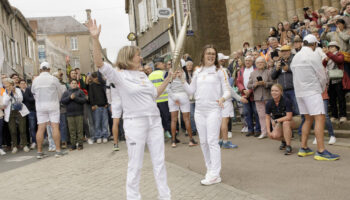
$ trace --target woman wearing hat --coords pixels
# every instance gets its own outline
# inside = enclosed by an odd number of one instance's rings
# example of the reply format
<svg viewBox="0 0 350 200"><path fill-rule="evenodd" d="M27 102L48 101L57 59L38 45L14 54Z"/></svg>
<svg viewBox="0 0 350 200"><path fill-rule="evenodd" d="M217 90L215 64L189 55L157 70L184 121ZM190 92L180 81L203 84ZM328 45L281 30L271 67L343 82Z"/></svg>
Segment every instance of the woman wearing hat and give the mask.
<svg viewBox="0 0 350 200"><path fill-rule="evenodd" d="M339 44L335 41L329 42L328 49L324 50L327 56L323 61L323 64L326 68L328 72L329 78L329 85L328 94L330 98L329 101L331 109L331 121L338 119L342 122L347 121L346 114L346 107L345 94L343 90L346 86L343 82L345 74L344 71L344 55L339 52L340 48ZM335 77L332 72L338 72L343 72ZM338 106L337 104L338 101Z"/></svg>

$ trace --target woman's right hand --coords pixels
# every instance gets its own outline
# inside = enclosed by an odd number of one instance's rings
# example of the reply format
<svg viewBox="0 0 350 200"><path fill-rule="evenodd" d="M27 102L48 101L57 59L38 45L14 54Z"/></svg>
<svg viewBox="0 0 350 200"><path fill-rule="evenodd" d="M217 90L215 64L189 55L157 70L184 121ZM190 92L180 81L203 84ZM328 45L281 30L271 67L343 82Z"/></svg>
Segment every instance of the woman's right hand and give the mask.
<svg viewBox="0 0 350 200"><path fill-rule="evenodd" d="M87 26L89 30L91 36L95 39L99 39L99 37L101 30L101 25L97 26L96 20L93 20L91 18L87 24Z"/></svg>

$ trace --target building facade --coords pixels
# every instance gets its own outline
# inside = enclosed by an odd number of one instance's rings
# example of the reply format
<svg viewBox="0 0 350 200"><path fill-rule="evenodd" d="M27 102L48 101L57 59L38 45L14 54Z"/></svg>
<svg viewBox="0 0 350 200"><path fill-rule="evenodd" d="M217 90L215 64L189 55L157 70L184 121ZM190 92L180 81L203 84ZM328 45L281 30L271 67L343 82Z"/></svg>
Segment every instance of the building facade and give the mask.
<svg viewBox="0 0 350 200"><path fill-rule="evenodd" d="M168 30L171 31L175 39L183 23L184 19L185 13L190 12L190 18L188 26L187 38L185 43L184 52L189 53L195 64L199 64L200 60L201 49L207 44L215 44L220 52L226 53L230 53L229 36L225 0L218 0L214 1L210 0L125 0L126 11L129 15L130 31L136 33L137 38L134 44L139 46L142 50L142 55L146 63L151 62L154 57L168 55L170 52ZM171 18L158 18L158 8L170 8L174 14Z"/></svg>
<svg viewBox="0 0 350 200"><path fill-rule="evenodd" d="M1 68L1 73L9 75L16 73L22 78L26 79L30 78L37 73L37 67L39 63L37 56L38 55L36 37L35 32L31 28L29 24L21 12L16 8L11 6L7 0L1 0L0 11L0 34L2 47L3 63L0 64Z"/></svg>
<svg viewBox="0 0 350 200"><path fill-rule="evenodd" d="M244 42L248 42L255 45L259 44L267 38L270 26L276 27L278 22L288 21L291 22L293 16L297 15L300 19L304 19L303 7L309 7L314 10L318 10L323 6L330 6L340 8L340 0L243 0L226 0L227 17L230 39L231 51L241 49Z"/></svg>
<svg viewBox="0 0 350 200"><path fill-rule="evenodd" d="M66 71L66 63L69 63L72 68L81 68L81 73L85 74L96 70L93 60L92 53L92 41L88 30L86 26L70 16L64 16L60 17L50 17L30 18L29 20L32 25L37 26L37 32L39 47L39 56L41 61L47 60L54 68Z"/></svg>

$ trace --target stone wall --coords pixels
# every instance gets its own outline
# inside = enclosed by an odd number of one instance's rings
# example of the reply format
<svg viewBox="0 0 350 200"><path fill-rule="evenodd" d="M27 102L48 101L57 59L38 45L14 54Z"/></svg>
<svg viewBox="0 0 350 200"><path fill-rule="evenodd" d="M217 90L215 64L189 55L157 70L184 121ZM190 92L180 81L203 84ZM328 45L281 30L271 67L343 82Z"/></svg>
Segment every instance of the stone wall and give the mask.
<svg viewBox="0 0 350 200"><path fill-rule="evenodd" d="M246 41L253 45L259 44L267 38L270 26L276 27L278 22L283 21L287 21L291 22L294 15L298 15L299 19L304 19L303 7L310 7L315 10L317 10L323 6L330 6L340 8L340 0L243 0L245 1L237 0L226 0L228 24L230 34L231 52L241 48L242 48L242 44Z"/></svg>

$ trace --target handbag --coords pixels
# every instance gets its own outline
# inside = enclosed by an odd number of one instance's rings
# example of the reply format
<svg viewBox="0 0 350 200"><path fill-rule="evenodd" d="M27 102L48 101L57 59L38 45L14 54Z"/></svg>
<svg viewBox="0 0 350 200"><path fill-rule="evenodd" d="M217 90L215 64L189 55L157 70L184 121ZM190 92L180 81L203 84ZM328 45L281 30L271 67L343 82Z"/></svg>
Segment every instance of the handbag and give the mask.
<svg viewBox="0 0 350 200"><path fill-rule="evenodd" d="M343 70L339 69L331 69L333 70L328 70L328 75L330 80L341 79L343 78L344 74Z"/></svg>
<svg viewBox="0 0 350 200"><path fill-rule="evenodd" d="M346 62L350 62L350 53L342 51L341 52L344 56L344 61Z"/></svg>

